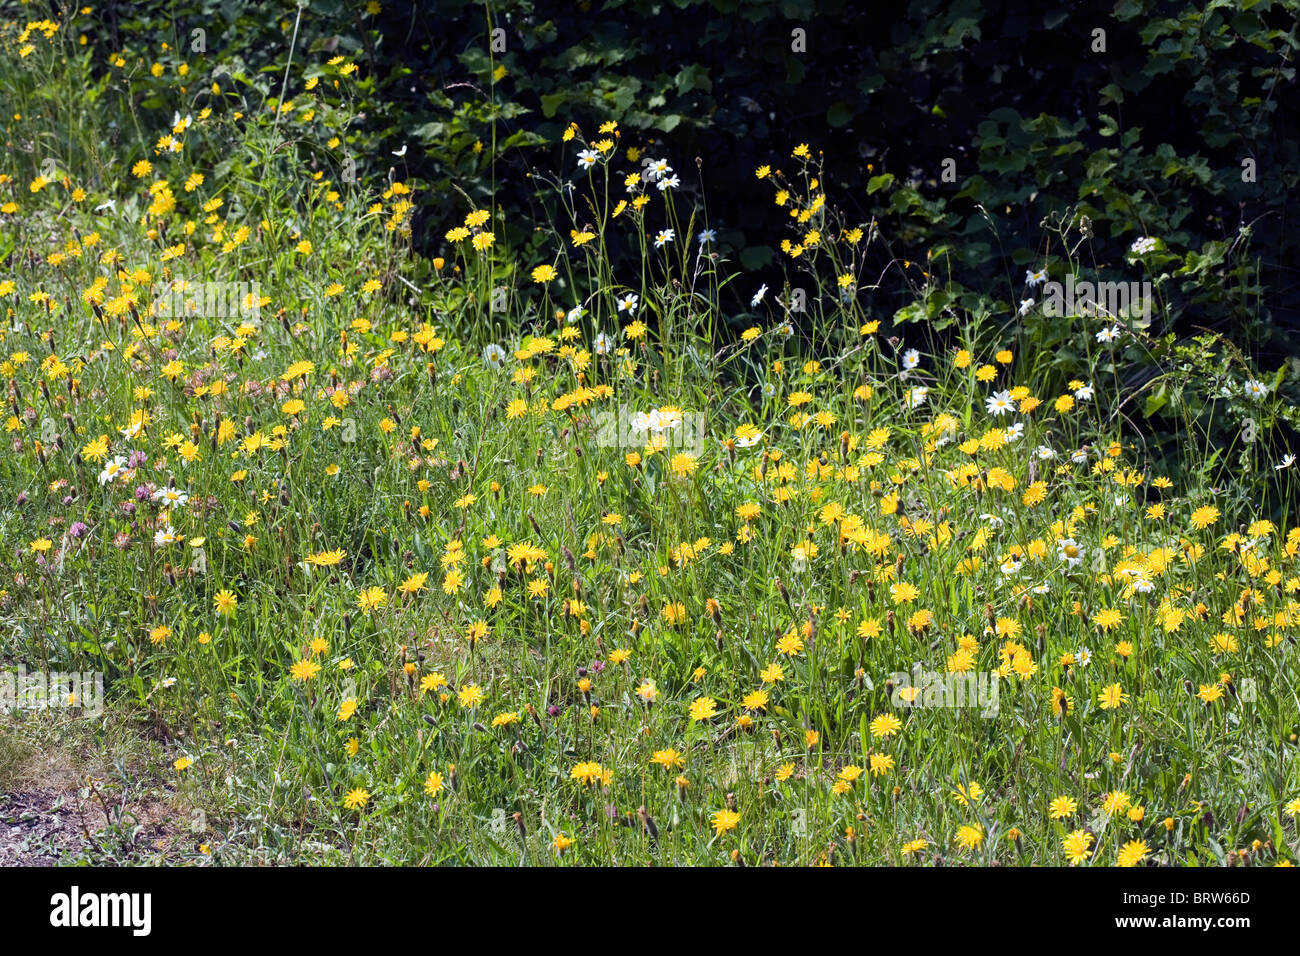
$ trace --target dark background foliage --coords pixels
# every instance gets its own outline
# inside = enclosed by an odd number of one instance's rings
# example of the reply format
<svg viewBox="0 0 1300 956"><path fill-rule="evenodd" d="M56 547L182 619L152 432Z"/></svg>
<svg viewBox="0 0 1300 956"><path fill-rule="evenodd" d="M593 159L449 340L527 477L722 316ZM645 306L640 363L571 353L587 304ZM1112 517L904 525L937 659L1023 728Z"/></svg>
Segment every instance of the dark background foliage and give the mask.
<svg viewBox="0 0 1300 956"><path fill-rule="evenodd" d="M1027 266L1062 277L1061 250L1044 242L1043 217L1068 209L1092 220L1094 265L1109 278L1138 279L1122 253L1141 234L1166 240L1172 331L1219 330L1270 367L1300 352L1300 280L1294 192L1300 173L1296 86L1297 10L1296 0L1193 3L1159 0L1042 4L1034 0L924 0L881 6L826 0L578 0L439 0L435 3L384 2L374 15L356 0L314 0L305 6L298 45L316 57L344 53L361 63L366 129L349 131L363 173L383 176L391 165L426 185L415 241L427 255L443 252L441 233L464 215L463 187L478 204L495 195L516 248L527 249L539 214L529 169L555 170L560 133L573 120L591 135L603 119L620 122L623 146L640 145L670 158L688 192L701 191L725 252L759 281L782 282L778 242L788 221L753 180L758 164L782 165L797 142L825 151L828 199L866 222L877 217L884 238L877 265L939 253L949 285L920 304L906 284L882 285L872 306L887 317L952 321L960 307L1014 312ZM170 22L180 42L195 23L207 24L216 58L233 49L254 68L283 60L292 5L208 2L109 4L127 36L130 24ZM955 183L940 178L945 158L955 161ZM1243 182L1242 162L1255 161L1256 182Z"/></svg>

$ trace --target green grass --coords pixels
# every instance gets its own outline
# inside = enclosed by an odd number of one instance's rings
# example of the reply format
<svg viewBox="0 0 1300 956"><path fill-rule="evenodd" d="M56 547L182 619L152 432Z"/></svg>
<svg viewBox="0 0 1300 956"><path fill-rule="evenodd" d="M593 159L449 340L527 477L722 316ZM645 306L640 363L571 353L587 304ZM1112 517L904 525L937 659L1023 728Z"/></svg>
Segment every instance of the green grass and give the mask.
<svg viewBox="0 0 1300 956"><path fill-rule="evenodd" d="M410 235L418 184L344 184L337 144L351 120L346 65L300 55L287 74L292 110L275 117L280 92L237 81L219 89L127 63L98 77L62 31L19 41L10 28L0 44L0 93L15 107L5 135L57 153L56 175L39 179L41 149L6 151L0 193L9 275L0 274L0 372L10 384L0 495L0 659L35 667L105 671L110 704L168 743L151 768L207 816L214 862L594 864L1066 863L1066 836L1083 863L1223 864L1235 852L1264 865L1296 858L1299 531L1263 500L1295 501L1292 469L1275 470L1276 388L1252 401L1245 359L1214 365L1208 343L1166 381L1218 375L1230 388L1216 413L1254 420L1265 436L1210 458L1193 416L1177 439L1195 465L1168 481L1126 418L1140 387L1124 378L1128 351L1159 348L1135 323L1113 347L1097 342L1098 318L964 316L943 338L921 323L892 327L871 314L865 248L881 239L820 200L820 166L791 157L792 174L743 186L808 213L792 222L789 282L742 315L723 314L720 289L752 282L697 239L708 220L672 189L623 182L639 165L613 137L592 171L577 170L577 153L603 137L579 134L558 153L575 190L539 188L549 210L539 253L507 248L493 210L447 226L445 262L415 255ZM257 317L150 314L159 284L175 279L260 285ZM997 707L906 706L890 677L914 669L996 675ZM607 427L620 411L684 413L660 448ZM615 275L607 251L614 242L643 249L640 275ZM131 117L135 144L110 146L106 116ZM93 88L98 95L53 113L49 91ZM897 264L924 296L934 280L915 263ZM792 288L808 290L808 312L786 316ZM173 108L194 121L164 147ZM1037 347L1033 329L1049 324L1062 344ZM985 402L1005 390L1012 408L994 417ZM186 497L172 507L154 496L171 485Z"/></svg>

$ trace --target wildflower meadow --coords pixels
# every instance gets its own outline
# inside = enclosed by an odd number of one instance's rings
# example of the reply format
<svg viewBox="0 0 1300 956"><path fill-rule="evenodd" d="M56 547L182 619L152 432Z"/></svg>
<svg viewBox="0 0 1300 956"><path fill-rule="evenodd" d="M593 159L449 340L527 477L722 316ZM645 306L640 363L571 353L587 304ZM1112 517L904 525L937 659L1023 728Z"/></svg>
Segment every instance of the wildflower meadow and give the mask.
<svg viewBox="0 0 1300 956"><path fill-rule="evenodd" d="M1211 283L1208 255L1137 219L1100 237L1086 197L1035 218L1033 257L1008 265L991 236L1020 211L982 205L986 278L954 284L961 239L900 255L907 221L861 210L867 197L908 216L945 174L862 154L839 132L790 136L730 180L709 177L713 157L676 147L673 131L601 112L488 114L460 145L479 171L435 184L408 171L419 146L375 148L376 4L349 3L340 45L312 34L309 4L265 12L283 47L261 67L190 23L133 24L126 8L6 3L0 29L0 382L0 789L14 834L57 804L79 824L0 850L0 862L232 865L1291 867L1300 855L1300 528L1296 428L1300 365L1213 328L1174 326L1170 311ZM495 104L516 35L483 4L464 79ZM765 263L745 262L710 199L721 193L777 219ZM493 150L509 135L528 162L498 167ZM1224 282L1248 282L1250 270L1222 257ZM527 198L526 205L496 201L497 178Z"/></svg>

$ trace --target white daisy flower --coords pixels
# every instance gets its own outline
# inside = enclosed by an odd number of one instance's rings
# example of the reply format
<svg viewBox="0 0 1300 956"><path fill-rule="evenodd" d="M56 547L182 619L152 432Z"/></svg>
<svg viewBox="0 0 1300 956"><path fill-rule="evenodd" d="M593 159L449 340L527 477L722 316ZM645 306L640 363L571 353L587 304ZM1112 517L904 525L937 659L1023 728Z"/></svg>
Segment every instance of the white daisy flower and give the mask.
<svg viewBox="0 0 1300 956"><path fill-rule="evenodd" d="M188 495L179 489L168 487L158 488L153 494L151 499L157 502L163 502L168 508L181 507L188 501Z"/></svg>
<svg viewBox="0 0 1300 956"><path fill-rule="evenodd" d="M651 160L644 164L644 177L647 182L654 182L663 176L668 175L672 173L672 168L668 163L666 159L660 159L656 160Z"/></svg>
<svg viewBox="0 0 1300 956"><path fill-rule="evenodd" d="M116 479L124 471L127 460L125 457L119 456L106 463L103 470L99 473L98 480L101 486L106 484Z"/></svg>
<svg viewBox="0 0 1300 956"><path fill-rule="evenodd" d="M991 416L998 417L1015 410L1015 404L1007 389L990 395L986 400L986 409Z"/></svg>
<svg viewBox="0 0 1300 956"><path fill-rule="evenodd" d="M1083 561L1086 551L1072 538L1058 539L1058 545L1057 558L1071 567L1077 566Z"/></svg>

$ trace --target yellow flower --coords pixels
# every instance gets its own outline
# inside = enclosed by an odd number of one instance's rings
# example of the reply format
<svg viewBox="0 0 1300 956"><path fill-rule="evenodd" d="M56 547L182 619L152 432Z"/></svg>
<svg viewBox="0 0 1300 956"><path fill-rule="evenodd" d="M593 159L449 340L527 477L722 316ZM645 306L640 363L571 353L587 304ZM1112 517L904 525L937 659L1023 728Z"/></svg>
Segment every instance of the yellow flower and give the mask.
<svg viewBox="0 0 1300 956"><path fill-rule="evenodd" d="M1066 796L1059 796L1052 801L1049 808L1049 817L1054 820L1067 818L1077 812L1078 806L1077 801L1070 797Z"/></svg>
<svg viewBox="0 0 1300 956"><path fill-rule="evenodd" d="M739 813L728 809L722 809L715 812L712 817L712 825L718 837L737 827L740 819Z"/></svg>
<svg viewBox="0 0 1300 956"><path fill-rule="evenodd" d="M306 682L315 678L319 673L321 669L321 665L314 661L304 658L295 662L291 668L291 675L293 679L302 682Z"/></svg>
<svg viewBox="0 0 1300 956"><path fill-rule="evenodd" d="M1099 706L1102 710L1116 709L1129 701L1129 696L1123 691L1120 683L1116 682L1103 688L1097 698Z"/></svg>
<svg viewBox="0 0 1300 956"><path fill-rule="evenodd" d="M684 765L684 760L682 755L675 749L670 748L657 751L652 755L651 763L661 766L665 769L671 771L677 769L681 769Z"/></svg>
<svg viewBox="0 0 1300 956"><path fill-rule="evenodd" d="M870 725L870 730L873 736L883 739L893 735L902 728L902 722L898 717L892 714L887 713L879 715L873 719Z"/></svg>
<svg viewBox="0 0 1300 956"><path fill-rule="evenodd" d="M1107 632L1115 628L1123 619L1123 615L1118 610L1108 609L1104 609L1097 612L1092 619L1094 624L1102 630Z"/></svg>
<svg viewBox="0 0 1300 956"><path fill-rule="evenodd" d="M1118 851L1117 866L1122 867L1135 867L1150 851L1144 840L1135 840L1127 843Z"/></svg>
<svg viewBox="0 0 1300 956"><path fill-rule="evenodd" d="M429 576L429 572L417 572L407 577L398 588L401 593L408 594L414 594L425 588L427 580Z"/></svg>
<svg viewBox="0 0 1300 956"><path fill-rule="evenodd" d="M593 761L585 761L576 765L571 769L570 778L577 781L583 785L593 785L597 783L608 783L608 778L612 779L612 773L603 768L601 764Z"/></svg>
<svg viewBox="0 0 1300 956"><path fill-rule="evenodd" d="M228 617L233 616L238 607L238 600L231 591L222 589L214 595L214 608L218 614Z"/></svg>
<svg viewBox="0 0 1300 956"><path fill-rule="evenodd" d="M1086 830L1078 829L1066 835L1062 840L1062 847L1070 864L1075 865L1083 862L1089 858L1094 836Z"/></svg>

